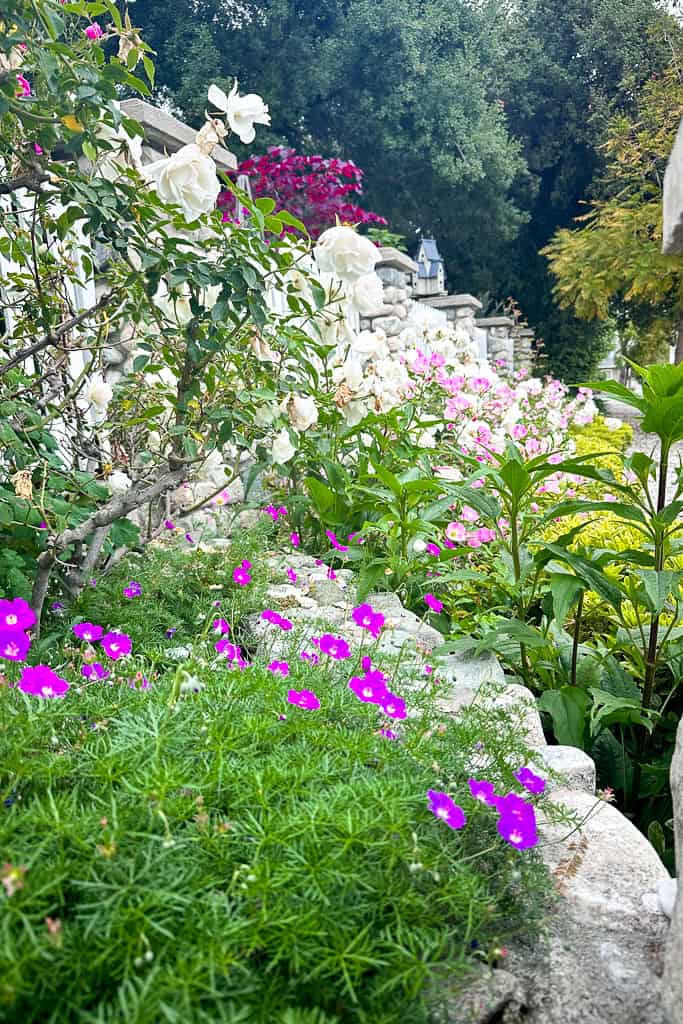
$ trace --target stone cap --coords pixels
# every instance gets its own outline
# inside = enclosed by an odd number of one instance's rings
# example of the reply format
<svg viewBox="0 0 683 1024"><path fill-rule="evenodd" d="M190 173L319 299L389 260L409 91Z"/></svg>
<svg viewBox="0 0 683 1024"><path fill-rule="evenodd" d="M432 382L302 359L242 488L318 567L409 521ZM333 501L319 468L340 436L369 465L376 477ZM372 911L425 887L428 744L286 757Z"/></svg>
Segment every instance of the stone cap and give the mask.
<svg viewBox="0 0 683 1024"><path fill-rule="evenodd" d="M455 309L469 307L475 310L479 310L483 308L482 303L472 295L463 292L463 294L449 295L427 296L421 297L421 301L426 303L435 308L451 308Z"/></svg>
<svg viewBox="0 0 683 1024"><path fill-rule="evenodd" d="M662 250L665 255L674 255L683 253L683 120L679 127L673 149L669 158L664 178L663 219L663 245Z"/></svg>
<svg viewBox="0 0 683 1024"><path fill-rule="evenodd" d="M529 338L535 338L535 330L530 328L521 328L516 332L518 337Z"/></svg>
<svg viewBox="0 0 683 1024"><path fill-rule="evenodd" d="M475 322L476 326L484 328L495 327L514 327L515 322L512 317L502 316L496 317L477 318Z"/></svg>
<svg viewBox="0 0 683 1024"><path fill-rule="evenodd" d="M382 267L393 268L408 273L417 273L418 269L418 264L407 255L396 248L392 246L383 246L379 249L381 257L377 264L375 269Z"/></svg>
<svg viewBox="0 0 683 1024"><path fill-rule="evenodd" d="M143 100L134 98L122 101L120 105L122 111L126 116L139 122L143 126L145 142L162 153L175 153L184 145L194 143L196 134L195 130L169 113ZM219 170L224 171L237 169L237 160L234 154L222 147L216 146L211 155Z"/></svg>

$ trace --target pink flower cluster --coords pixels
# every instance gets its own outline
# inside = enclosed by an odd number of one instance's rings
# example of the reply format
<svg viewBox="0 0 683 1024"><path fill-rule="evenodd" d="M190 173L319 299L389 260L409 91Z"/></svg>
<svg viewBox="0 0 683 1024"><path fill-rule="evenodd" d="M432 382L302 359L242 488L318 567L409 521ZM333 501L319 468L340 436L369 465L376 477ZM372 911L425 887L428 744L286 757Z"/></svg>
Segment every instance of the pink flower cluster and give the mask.
<svg viewBox="0 0 683 1024"><path fill-rule="evenodd" d="M128 634L111 631L105 634L102 626L92 623L79 623L72 627L76 637L90 643L99 642L108 658L115 661L126 656L131 652L132 642Z"/></svg>
<svg viewBox="0 0 683 1024"><path fill-rule="evenodd" d="M332 226L338 221L359 224L373 224L386 225L387 221L377 214L364 210L355 203L362 193L362 171L354 162L335 158L326 159L320 156L299 154L289 148L273 146L264 155L251 157L241 162L234 175L248 175L254 198L265 196L276 200L275 211L286 210L304 223L311 237L317 238L325 228ZM218 199L218 206L224 209L223 220L228 221L234 219L235 199L231 192L222 192ZM290 232L296 229L286 228Z"/></svg>

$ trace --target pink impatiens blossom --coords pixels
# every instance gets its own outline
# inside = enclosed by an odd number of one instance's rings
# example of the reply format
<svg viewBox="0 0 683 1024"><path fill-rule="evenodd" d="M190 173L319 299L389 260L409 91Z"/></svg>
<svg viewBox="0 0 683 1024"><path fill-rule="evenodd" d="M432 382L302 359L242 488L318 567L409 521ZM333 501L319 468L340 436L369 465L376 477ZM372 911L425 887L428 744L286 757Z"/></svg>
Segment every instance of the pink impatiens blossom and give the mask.
<svg viewBox="0 0 683 1024"><path fill-rule="evenodd" d="M84 34L90 41L96 41L101 38L104 34L103 30L98 22L94 22L84 29Z"/></svg>
<svg viewBox="0 0 683 1024"><path fill-rule="evenodd" d="M316 710L320 708L320 702L315 693L306 689L299 691L289 689L287 697L288 702L306 710Z"/></svg>
<svg viewBox="0 0 683 1024"><path fill-rule="evenodd" d="M464 505L461 512L462 519L466 522L472 524L477 522L480 518L479 514L475 509L468 505Z"/></svg>
<svg viewBox="0 0 683 1024"><path fill-rule="evenodd" d="M366 672L364 676L354 676L349 682L348 686L360 701L379 705L388 694L385 675L380 670L372 670Z"/></svg>
<svg viewBox="0 0 683 1024"><path fill-rule="evenodd" d="M27 97L31 95L31 86L28 80L22 74L16 74L16 80L19 87L16 93L16 96L21 97Z"/></svg>
<svg viewBox="0 0 683 1024"><path fill-rule="evenodd" d="M439 600L432 594L428 593L429 594L425 594L424 599L425 604L435 613L440 613L443 609L443 603Z"/></svg>
<svg viewBox="0 0 683 1024"><path fill-rule="evenodd" d="M280 673L284 678L290 674L290 667L287 661L283 661L273 660L267 667L270 672L275 673Z"/></svg>
<svg viewBox="0 0 683 1024"><path fill-rule="evenodd" d="M63 697L69 689L69 685L67 681L57 675L48 665L38 665L34 667L24 667L17 687L24 693L44 699Z"/></svg>
<svg viewBox="0 0 683 1024"><path fill-rule="evenodd" d="M72 627L74 633L77 638L89 642L95 642L101 639L104 632L102 626L88 622L79 623Z"/></svg>
<svg viewBox="0 0 683 1024"><path fill-rule="evenodd" d="M336 637L330 634L323 634L317 641L313 640L317 645L322 654L326 654L334 660L342 660L351 657L351 650L346 640L341 637Z"/></svg>
<svg viewBox="0 0 683 1024"><path fill-rule="evenodd" d="M396 719L405 719L407 716L405 702L399 697L389 691L383 698L380 703L381 709L388 717Z"/></svg>
<svg viewBox="0 0 683 1024"><path fill-rule="evenodd" d="M10 629L26 630L35 624L36 620L35 614L27 602L19 597L11 600L4 599L0 599L0 629L12 630Z"/></svg>
<svg viewBox="0 0 683 1024"><path fill-rule="evenodd" d="M463 543L467 540L468 534L465 525L461 522L453 521L448 524L445 532L448 539L455 542Z"/></svg>
<svg viewBox="0 0 683 1024"><path fill-rule="evenodd" d="M132 643L130 637L126 634L113 631L104 635L101 640L101 644L107 656L112 660L116 660L129 654L132 648Z"/></svg>
<svg viewBox="0 0 683 1024"><path fill-rule="evenodd" d="M31 641L27 634L22 631L17 629L7 630L3 628L0 631L0 658L12 661L24 661L31 645Z"/></svg>
<svg viewBox="0 0 683 1024"><path fill-rule="evenodd" d="M452 829L457 830L465 826L467 819L464 812L445 792L428 790L427 794L429 802L429 810L440 820L444 822Z"/></svg>
<svg viewBox="0 0 683 1024"><path fill-rule="evenodd" d="M385 616L380 612L374 610L370 604L364 603L355 608L352 613L352 618L355 623L362 628L366 629L373 637L378 638L385 622Z"/></svg>

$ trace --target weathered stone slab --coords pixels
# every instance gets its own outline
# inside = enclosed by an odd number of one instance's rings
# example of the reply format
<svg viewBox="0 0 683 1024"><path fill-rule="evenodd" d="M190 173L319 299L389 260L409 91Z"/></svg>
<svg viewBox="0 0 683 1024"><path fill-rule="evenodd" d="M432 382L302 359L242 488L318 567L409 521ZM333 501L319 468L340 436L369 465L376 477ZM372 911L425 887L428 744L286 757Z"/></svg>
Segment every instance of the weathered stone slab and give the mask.
<svg viewBox="0 0 683 1024"><path fill-rule="evenodd" d="M533 694L524 686L508 683L504 687L488 693L478 687L455 685L449 692L444 692L437 702L443 713L454 714L476 701L483 707L500 708L515 708L523 711L522 725L527 743L533 747L542 748L546 742L539 713ZM483 680L480 686L485 684L489 680ZM441 669L438 676L442 678Z"/></svg>
<svg viewBox="0 0 683 1024"><path fill-rule="evenodd" d="M677 134L673 149L669 158L664 178L663 239L663 254L672 255L683 253L683 120Z"/></svg>
<svg viewBox="0 0 683 1024"><path fill-rule="evenodd" d="M672 762L670 775L674 812L674 832L676 859L676 871L679 883L667 945L663 986L663 999L673 1024L683 1024L683 886L681 882L683 875L683 719L678 728L676 748Z"/></svg>
<svg viewBox="0 0 683 1024"><path fill-rule="evenodd" d="M562 776L563 782L556 784L550 781L548 787L551 790L559 788L569 788L583 791L591 795L595 795L596 779L596 770L594 761L583 751L578 748L570 746L556 745L558 746L544 746L538 752L540 757L547 767ZM547 774L537 764L533 769L547 778Z"/></svg>

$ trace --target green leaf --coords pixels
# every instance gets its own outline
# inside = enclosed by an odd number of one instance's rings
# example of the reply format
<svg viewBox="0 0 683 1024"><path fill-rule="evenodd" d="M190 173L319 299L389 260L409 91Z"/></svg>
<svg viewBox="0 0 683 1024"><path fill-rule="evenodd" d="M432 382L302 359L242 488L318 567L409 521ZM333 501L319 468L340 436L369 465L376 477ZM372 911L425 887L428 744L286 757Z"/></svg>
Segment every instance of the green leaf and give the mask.
<svg viewBox="0 0 683 1024"><path fill-rule="evenodd" d="M335 495L323 482L316 478L308 476L305 480L306 487L317 508L319 514L323 515L328 512L334 507L335 501Z"/></svg>
<svg viewBox="0 0 683 1024"><path fill-rule="evenodd" d="M577 600L580 594L585 591L585 584L574 575L559 573L551 573L549 578L553 604L553 613L555 620L562 627L570 609Z"/></svg>
<svg viewBox="0 0 683 1024"><path fill-rule="evenodd" d="M583 557L553 544L546 544L543 552L552 554L573 569L576 575L582 579L591 590L617 610L620 609L623 598L622 592L594 563Z"/></svg>
<svg viewBox="0 0 683 1024"><path fill-rule="evenodd" d="M554 735L559 743L586 749L588 717L592 702L587 693L578 687L566 686L558 690L546 690L537 701L539 709L548 713L552 719Z"/></svg>
<svg viewBox="0 0 683 1024"><path fill-rule="evenodd" d="M683 574L669 570L639 569L634 574L636 578L640 580L643 586L643 595L648 609L657 616L665 607L668 597L677 590L680 579L683 578Z"/></svg>
<svg viewBox="0 0 683 1024"><path fill-rule="evenodd" d="M617 791L630 792L632 787L633 764L630 757L611 731L605 728L595 740L590 749L590 755L595 761L598 779L601 786L608 786Z"/></svg>
<svg viewBox="0 0 683 1024"><path fill-rule="evenodd" d="M596 736L605 727L618 724L623 725L643 725L651 732L654 727L654 723L652 718L653 712L647 714L642 710L640 699L617 696L597 688L591 688L590 692L594 698L591 713L591 735Z"/></svg>

